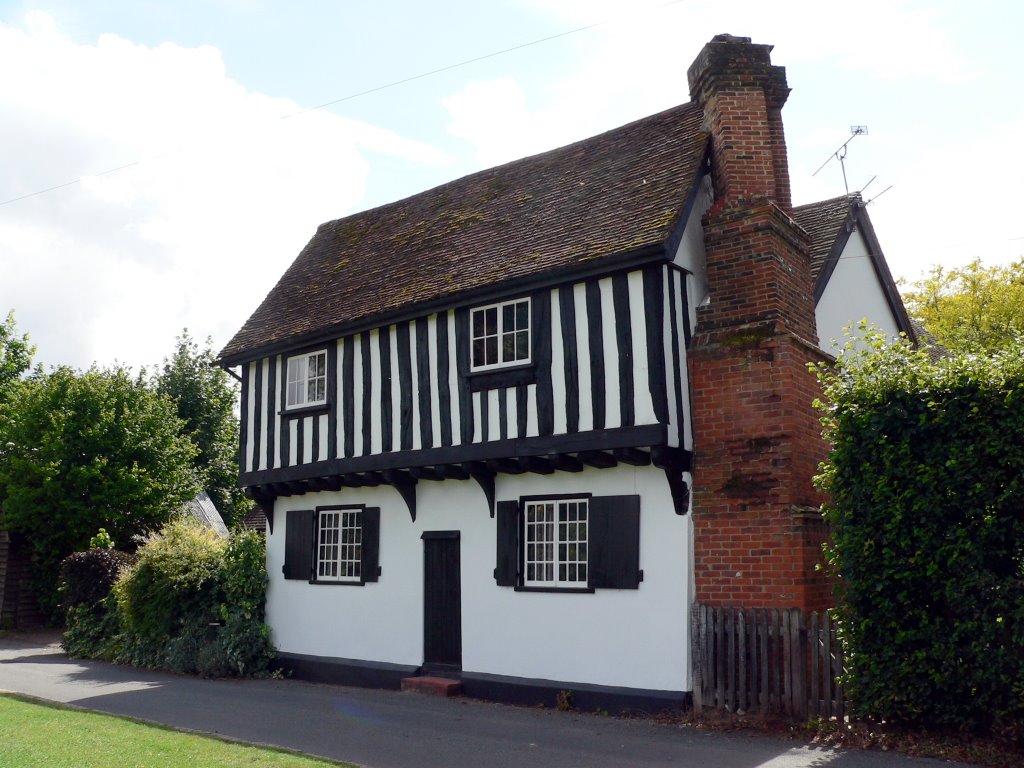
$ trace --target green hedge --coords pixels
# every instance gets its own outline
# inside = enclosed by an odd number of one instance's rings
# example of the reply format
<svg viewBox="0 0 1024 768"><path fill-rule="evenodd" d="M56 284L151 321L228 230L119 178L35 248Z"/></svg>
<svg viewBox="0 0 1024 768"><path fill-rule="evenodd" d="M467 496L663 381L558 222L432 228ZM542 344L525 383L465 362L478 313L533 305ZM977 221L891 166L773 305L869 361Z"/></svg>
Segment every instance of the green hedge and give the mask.
<svg viewBox="0 0 1024 768"><path fill-rule="evenodd" d="M209 676L265 674L274 655L264 617L265 572L263 535L251 531L238 531L225 540L187 518L168 523L158 534L149 535L138 551L136 561L123 571L99 610L89 610L85 605L69 609L63 645L71 655Z"/></svg>
<svg viewBox="0 0 1024 768"><path fill-rule="evenodd" d="M918 726L978 730L994 728L1019 739L1024 732L1024 345L993 357L958 356L936 361L906 345L885 345L877 340L842 354L835 368L818 367L827 406L823 421L834 448L819 480L831 497L825 513L834 537L829 560L840 576L838 612L848 655L847 687L857 715Z"/></svg>

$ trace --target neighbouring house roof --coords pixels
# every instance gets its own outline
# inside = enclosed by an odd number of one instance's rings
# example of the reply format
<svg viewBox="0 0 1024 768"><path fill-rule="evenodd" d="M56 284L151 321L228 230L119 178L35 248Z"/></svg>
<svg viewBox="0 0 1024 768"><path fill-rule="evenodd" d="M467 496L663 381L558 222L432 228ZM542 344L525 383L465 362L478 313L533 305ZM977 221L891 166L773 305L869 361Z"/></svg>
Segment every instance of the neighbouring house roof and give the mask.
<svg viewBox="0 0 1024 768"><path fill-rule="evenodd" d="M908 315L885 259L864 203L859 193L852 193L826 200L795 207L793 211L794 219L807 232L811 239L810 251L812 276L815 282L815 302L821 298L852 233L859 230L863 238L881 287L898 326L913 342L917 342L916 330Z"/></svg>
<svg viewBox="0 0 1024 768"><path fill-rule="evenodd" d="M250 512L246 514L241 523L243 528L255 530L266 533L267 527L267 516L265 510L257 504Z"/></svg>
<svg viewBox="0 0 1024 768"><path fill-rule="evenodd" d="M183 505L182 511L203 525L214 530L220 536L225 537L229 535L228 529L213 502L206 492L203 492Z"/></svg>
<svg viewBox="0 0 1024 768"><path fill-rule="evenodd" d="M459 296L500 283L513 283L541 274L554 273L666 243L701 172L707 142L700 106L687 103L577 143L476 173L393 203L323 224L246 323L219 354L223 363L241 362L287 345L316 341L374 318L430 306L441 299L455 304Z"/></svg>
<svg viewBox="0 0 1024 768"><path fill-rule="evenodd" d="M933 362L949 356L949 350L934 337L925 327L920 321L913 317L910 317L910 322L919 346L925 350Z"/></svg>
<svg viewBox="0 0 1024 768"><path fill-rule="evenodd" d="M845 224L852 219L854 205L861 201L860 195L854 193L800 206L794 208L793 215L798 224L807 232L811 239L811 247L810 251L812 276L816 281L823 267L839 238Z"/></svg>

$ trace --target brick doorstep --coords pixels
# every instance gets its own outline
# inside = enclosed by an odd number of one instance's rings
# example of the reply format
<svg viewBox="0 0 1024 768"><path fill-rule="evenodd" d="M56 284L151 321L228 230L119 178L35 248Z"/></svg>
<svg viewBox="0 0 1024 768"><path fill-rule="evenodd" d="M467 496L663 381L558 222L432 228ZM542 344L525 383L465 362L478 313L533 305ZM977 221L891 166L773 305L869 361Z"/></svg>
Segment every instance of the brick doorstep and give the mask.
<svg viewBox="0 0 1024 768"><path fill-rule="evenodd" d="M424 676L405 678L401 680L401 690L445 697L449 697L461 695L462 689L460 681L438 677Z"/></svg>

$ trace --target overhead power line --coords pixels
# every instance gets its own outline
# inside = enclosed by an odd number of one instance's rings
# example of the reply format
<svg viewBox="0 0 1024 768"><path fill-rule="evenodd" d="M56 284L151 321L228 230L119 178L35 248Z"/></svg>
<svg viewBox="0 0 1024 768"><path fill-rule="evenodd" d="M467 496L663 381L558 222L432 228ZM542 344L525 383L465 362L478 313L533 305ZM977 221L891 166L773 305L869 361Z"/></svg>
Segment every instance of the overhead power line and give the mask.
<svg viewBox="0 0 1024 768"><path fill-rule="evenodd" d="M406 77L334 99L318 105L280 116L277 120L284 120L324 109L328 107L429 77L534 46L607 25L617 19L607 19L600 21L454 63ZM0 201L0 207L75 185L87 180L112 174L186 150L182 149L169 151L150 157L137 160L18 196L10 199ZM668 0L645 10L655 11L687 1L685 0Z"/></svg>

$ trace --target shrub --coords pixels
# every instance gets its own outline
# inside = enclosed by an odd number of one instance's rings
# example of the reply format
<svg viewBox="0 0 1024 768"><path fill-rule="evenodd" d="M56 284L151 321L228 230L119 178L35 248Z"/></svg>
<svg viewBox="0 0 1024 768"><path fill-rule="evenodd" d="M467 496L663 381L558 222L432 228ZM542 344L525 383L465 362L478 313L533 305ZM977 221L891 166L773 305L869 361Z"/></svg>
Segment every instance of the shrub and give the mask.
<svg viewBox="0 0 1024 768"><path fill-rule="evenodd" d="M274 654L264 616L264 598L266 583L263 536L255 532L239 531L228 541L185 517L168 524L158 533L148 536L139 548L135 562L122 571L108 598L89 607L81 604L69 610L64 642L69 654L207 676L265 674Z"/></svg>
<svg viewBox="0 0 1024 768"><path fill-rule="evenodd" d="M74 607L81 606L91 608L108 596L121 571L134 561L134 556L117 550L104 548L96 548L71 554L62 561L60 568L60 590L62 606L65 612Z"/></svg>
<svg viewBox="0 0 1024 768"><path fill-rule="evenodd" d="M92 658L113 661L118 660L117 648L120 635L120 627L115 600L109 598L93 606L82 604L71 606L67 612L62 644L69 656L73 658Z"/></svg>
<svg viewBox="0 0 1024 768"><path fill-rule="evenodd" d="M98 530L97 534L90 538L89 543L89 548L94 548L113 549L115 545L113 540L105 528L101 527Z"/></svg>
<svg viewBox="0 0 1024 768"><path fill-rule="evenodd" d="M223 655L232 672L242 674L265 671L274 655L269 629L265 623L265 595L268 578L265 566L265 538L260 532L240 529L233 534L225 554L223 570L223 601L220 606L220 641Z"/></svg>
<svg viewBox="0 0 1024 768"><path fill-rule="evenodd" d="M182 517L167 524L160 532L147 536L137 552L137 560L114 588L122 624L127 633L142 641L162 645L175 635L187 619L205 619L208 623L217 620L220 574L226 543L211 530L201 526L188 518Z"/></svg>
<svg viewBox="0 0 1024 768"><path fill-rule="evenodd" d="M937 361L905 345L885 346L876 342L859 351L847 350L833 370L819 369L828 406L823 420L833 448L819 481L831 496L825 512L834 537L829 560L841 577L837 609L849 658L847 687L858 715L929 727L978 730L995 729L1019 737L1024 731L1024 506L1024 346L989 357L960 355Z"/></svg>

